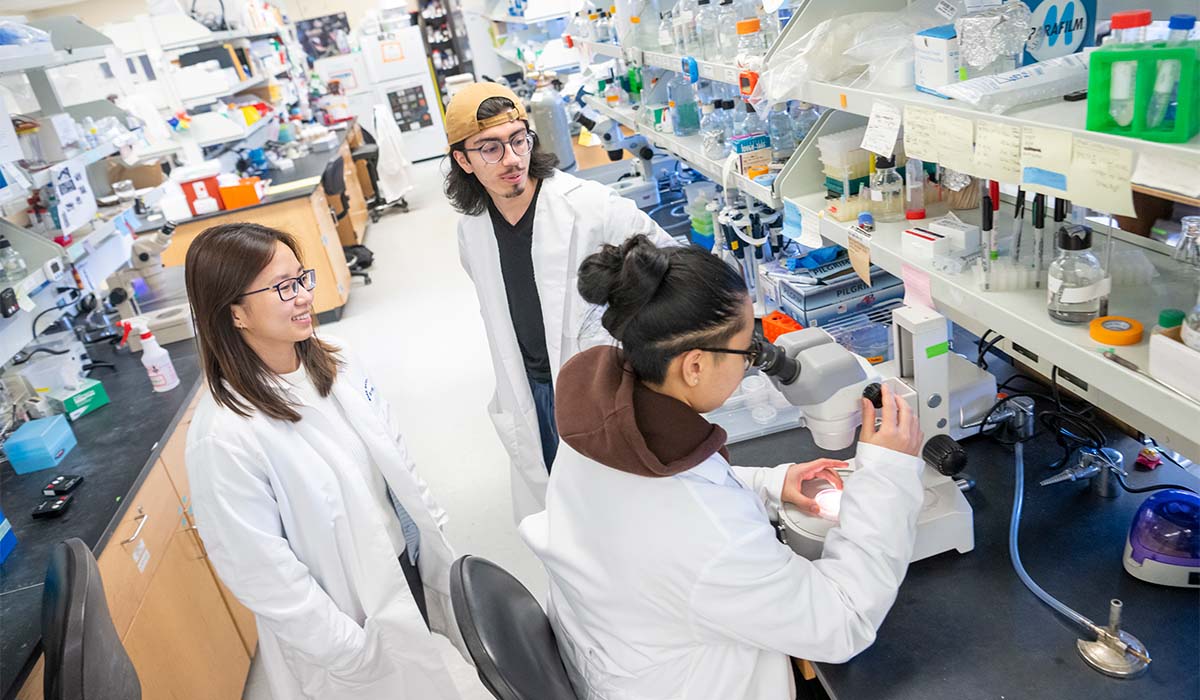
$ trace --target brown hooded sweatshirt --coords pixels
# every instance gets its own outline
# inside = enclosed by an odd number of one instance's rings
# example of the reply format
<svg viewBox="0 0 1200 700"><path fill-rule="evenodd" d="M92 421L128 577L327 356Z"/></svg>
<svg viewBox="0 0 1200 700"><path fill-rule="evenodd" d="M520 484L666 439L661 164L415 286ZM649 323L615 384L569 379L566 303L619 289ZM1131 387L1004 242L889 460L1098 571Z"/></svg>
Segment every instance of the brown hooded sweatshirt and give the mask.
<svg viewBox="0 0 1200 700"><path fill-rule="evenodd" d="M610 345L585 350L572 358L560 369L555 393L556 419L561 439L583 456L614 469L645 477L668 477L689 470L718 452L728 459L724 445L727 437L725 430L708 422L693 409L677 399L653 391L636 378L631 368L621 360L619 351Z"/></svg>

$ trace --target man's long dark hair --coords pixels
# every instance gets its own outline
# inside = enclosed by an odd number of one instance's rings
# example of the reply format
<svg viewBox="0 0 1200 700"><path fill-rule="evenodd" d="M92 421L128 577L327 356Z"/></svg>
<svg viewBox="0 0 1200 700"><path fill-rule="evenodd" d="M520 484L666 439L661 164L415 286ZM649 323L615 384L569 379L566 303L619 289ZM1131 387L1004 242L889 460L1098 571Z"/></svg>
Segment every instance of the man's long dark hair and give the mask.
<svg viewBox="0 0 1200 700"><path fill-rule="evenodd" d="M444 186L444 193L454 209L460 213L471 216L480 215L486 211L490 195L474 174L465 172L451 153L448 173ZM557 156L552 153L541 150L540 144L536 141L531 153L528 178L541 180L552 177L556 171L558 161ZM492 97L481 103L476 114L477 119L486 119L516 107L511 101L502 97ZM465 152L466 139L451 146L451 151Z"/></svg>

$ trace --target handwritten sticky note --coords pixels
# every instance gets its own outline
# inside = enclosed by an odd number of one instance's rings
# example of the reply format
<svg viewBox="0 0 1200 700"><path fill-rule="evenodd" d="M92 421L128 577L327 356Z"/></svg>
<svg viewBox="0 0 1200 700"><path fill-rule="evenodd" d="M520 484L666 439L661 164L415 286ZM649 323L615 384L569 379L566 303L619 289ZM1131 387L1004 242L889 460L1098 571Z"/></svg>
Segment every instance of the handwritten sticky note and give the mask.
<svg viewBox="0 0 1200 700"><path fill-rule="evenodd" d="M1020 127L983 120L976 123L975 127L974 174L979 177L1009 183L1021 182L1021 154L1022 132Z"/></svg>
<svg viewBox="0 0 1200 700"><path fill-rule="evenodd" d="M1130 149L1075 137L1068 185L1068 194L1071 201L1114 215L1135 216L1131 185L1133 155Z"/></svg>
<svg viewBox="0 0 1200 700"><path fill-rule="evenodd" d="M1025 190L1059 197L1067 197L1068 183L1068 174L1070 169L1072 149L1072 139L1069 133L1040 127L1024 126L1022 133L1021 162L1021 184Z"/></svg>
<svg viewBox="0 0 1200 700"><path fill-rule="evenodd" d="M935 120L935 131L934 136L938 157L937 162L944 167L970 175L974 169L974 122L970 119L947 114L937 113Z"/></svg>
<svg viewBox="0 0 1200 700"><path fill-rule="evenodd" d="M1132 178L1133 182L1147 187L1179 193L1192 198L1200 198L1200 159L1151 151L1146 151L1139 154Z"/></svg>
<svg viewBox="0 0 1200 700"><path fill-rule="evenodd" d="M902 263L902 273L901 277L905 288L904 304L908 306L918 305L930 309L934 308L931 292L931 282L929 273L906 263Z"/></svg>
<svg viewBox="0 0 1200 700"><path fill-rule="evenodd" d="M904 135L904 147L906 155L928 162L938 162L938 155L934 137L936 132L935 122L936 114L933 110L916 106L906 105L903 113Z"/></svg>
<svg viewBox="0 0 1200 700"><path fill-rule="evenodd" d="M867 285L871 285L870 266L870 245L871 235L856 225L851 225L848 230L848 239L847 244L848 256L854 271Z"/></svg>
<svg viewBox="0 0 1200 700"><path fill-rule="evenodd" d="M593 142L593 137L590 131L585 127L581 126L578 140L579 145L583 147L590 147Z"/></svg>
<svg viewBox="0 0 1200 700"><path fill-rule="evenodd" d="M902 122L902 116L900 110L891 104L877 99L873 104L866 131L861 142L861 147L871 152L887 157L891 157L894 151Z"/></svg>

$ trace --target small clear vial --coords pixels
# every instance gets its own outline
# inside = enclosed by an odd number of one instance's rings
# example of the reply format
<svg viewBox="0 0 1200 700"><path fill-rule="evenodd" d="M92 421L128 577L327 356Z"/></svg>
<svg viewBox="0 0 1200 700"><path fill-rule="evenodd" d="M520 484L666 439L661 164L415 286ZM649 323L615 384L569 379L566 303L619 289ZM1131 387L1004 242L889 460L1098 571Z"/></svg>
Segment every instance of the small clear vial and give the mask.
<svg viewBox="0 0 1200 700"><path fill-rule="evenodd" d="M1098 317L1102 308L1106 306L1109 288L1107 275L1096 255L1092 251L1092 231L1084 226L1068 223L1061 226L1056 234L1057 254L1048 271L1048 291L1047 310L1051 319L1062 324L1085 324Z"/></svg>
<svg viewBox="0 0 1200 700"><path fill-rule="evenodd" d="M703 116L700 123L700 134L702 142L702 150L705 156L714 160L724 159L726 146L724 125L713 104L705 104L702 108Z"/></svg>
<svg viewBox="0 0 1200 700"><path fill-rule="evenodd" d="M903 181L896 169L894 157L888 157L876 155L876 172L870 177L870 207L875 219L881 222L895 222L904 219L904 194Z"/></svg>
<svg viewBox="0 0 1200 700"><path fill-rule="evenodd" d="M792 156L797 146L792 123L787 111L788 107L786 102L780 102L775 104L768 117L768 133L771 141L772 159L775 163L786 163Z"/></svg>
<svg viewBox="0 0 1200 700"><path fill-rule="evenodd" d="M1109 108L1110 115L1119 126L1126 127L1130 126L1133 120L1137 61L1118 61L1111 65L1110 103ZM1111 19L1112 32L1108 43L1120 44L1145 42L1146 28L1151 24L1152 14L1150 10L1134 10L1114 13Z"/></svg>
<svg viewBox="0 0 1200 700"><path fill-rule="evenodd" d="M924 164L920 159L909 157L905 166L905 218L909 220L921 220L926 218L925 202L924 195L925 178Z"/></svg>

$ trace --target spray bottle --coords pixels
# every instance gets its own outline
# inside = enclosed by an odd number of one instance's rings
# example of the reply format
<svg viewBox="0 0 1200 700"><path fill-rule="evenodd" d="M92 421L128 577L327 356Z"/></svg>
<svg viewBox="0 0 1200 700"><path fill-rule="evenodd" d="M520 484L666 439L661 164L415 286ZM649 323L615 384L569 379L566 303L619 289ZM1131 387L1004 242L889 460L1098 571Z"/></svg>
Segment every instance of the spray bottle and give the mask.
<svg viewBox="0 0 1200 700"><path fill-rule="evenodd" d="M142 348L142 354L141 361L146 370L154 391L159 393L168 391L177 387L181 383L170 357L169 352L160 346L154 336L142 322L134 322L126 321L121 323L126 328L121 342L124 345L132 330L137 330Z"/></svg>

